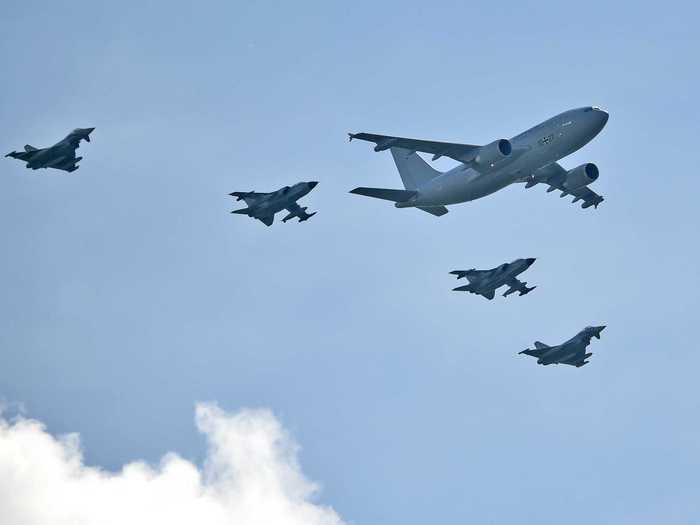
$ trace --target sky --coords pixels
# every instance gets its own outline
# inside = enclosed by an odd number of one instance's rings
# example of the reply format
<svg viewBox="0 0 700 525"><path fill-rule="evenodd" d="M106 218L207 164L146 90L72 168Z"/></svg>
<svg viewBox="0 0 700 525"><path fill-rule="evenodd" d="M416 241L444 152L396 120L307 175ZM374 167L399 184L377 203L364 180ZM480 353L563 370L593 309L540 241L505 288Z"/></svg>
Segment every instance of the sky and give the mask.
<svg viewBox="0 0 700 525"><path fill-rule="evenodd" d="M108 482L127 482L133 467L149 480L168 479L169 460L181 465L192 492L219 494L201 523L383 523L688 524L700 515L700 395L697 384L698 256L695 152L697 125L697 7L689 2L627 5L607 2L565 3L269 2L10 2L0 21L0 149L51 145L75 127L96 127L78 172L30 171L13 158L0 162L0 320L0 397L6 407L0 429L0 511L12 501L19 471L62 487L67 479L42 474L54 461L78 480L108 479L95 490L116 508L139 508ZM591 188L606 197L599 209L583 209L542 189L513 186L439 217L347 193L356 186L402 188L390 155L357 140L348 145L346 133L363 131L474 144L510 137L564 110L597 104L611 113L607 126L591 143L561 162L567 168L594 161L602 174ZM301 203L319 213L307 222L265 225L228 212L236 207L230 191L270 191L302 180L320 183ZM449 270L492 267L519 257L537 257L526 278L536 292L493 301L449 291L456 285ZM607 325L587 367L543 366L517 353L537 340L557 345L587 325ZM249 489L263 498L228 501L229 475L245 486L248 467L275 473L273 488ZM16 523L46 523L34 513L43 496L30 490L26 506L13 508ZM64 498L66 516L99 522L81 499ZM249 418L254 422L219 434L202 422L202 410L221 425ZM239 452L260 425L265 448ZM144 517L179 498L166 490ZM280 503L280 516L256 512L268 501ZM13 464L17 445L28 464ZM268 467L262 449L279 458Z"/></svg>

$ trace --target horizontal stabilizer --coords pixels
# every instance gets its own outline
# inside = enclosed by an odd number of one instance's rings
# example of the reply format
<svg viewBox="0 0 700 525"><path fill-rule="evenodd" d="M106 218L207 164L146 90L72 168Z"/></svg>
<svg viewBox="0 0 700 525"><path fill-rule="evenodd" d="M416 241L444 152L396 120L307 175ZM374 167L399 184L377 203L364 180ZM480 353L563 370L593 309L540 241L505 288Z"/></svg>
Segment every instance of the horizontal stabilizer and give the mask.
<svg viewBox="0 0 700 525"><path fill-rule="evenodd" d="M416 207L419 209L426 212L439 217L448 213L448 209L446 207L442 206L437 206L435 207Z"/></svg>
<svg viewBox="0 0 700 525"><path fill-rule="evenodd" d="M452 276L453 275L457 276L457 279L460 279L466 277L473 271L475 271L472 269L470 270L465 270L467 271L461 270L456 270L449 272Z"/></svg>
<svg viewBox="0 0 700 525"><path fill-rule="evenodd" d="M417 192L408 190L385 189L381 188L374 188L358 187L349 192L351 193L395 202L404 202L409 200L416 195Z"/></svg>
<svg viewBox="0 0 700 525"><path fill-rule="evenodd" d="M240 209L231 211L231 213L236 214L242 214L249 215L250 211L250 208L242 208L244 209Z"/></svg>

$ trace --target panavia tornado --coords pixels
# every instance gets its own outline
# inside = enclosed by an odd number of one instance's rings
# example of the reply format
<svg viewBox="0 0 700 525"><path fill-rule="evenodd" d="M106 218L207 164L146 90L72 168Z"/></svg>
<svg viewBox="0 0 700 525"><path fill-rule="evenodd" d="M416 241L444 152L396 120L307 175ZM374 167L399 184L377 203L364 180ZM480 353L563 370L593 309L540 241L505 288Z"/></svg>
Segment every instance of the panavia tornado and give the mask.
<svg viewBox="0 0 700 525"><path fill-rule="evenodd" d="M517 279L518 275L526 270L535 262L536 258L528 258L526 259L517 259L510 263L505 263L496 268L488 270L477 270L473 269L464 271L458 270L449 273L455 275L459 279L466 277L469 282L468 285L461 286L453 289L455 291L466 291L475 294L481 295L491 301L495 295L495 290L505 285L509 287L503 294L504 297L518 291L520 296L525 295L537 287L526 287L527 283Z"/></svg>
<svg viewBox="0 0 700 525"><path fill-rule="evenodd" d="M448 211L445 206L475 200L493 193L513 183L525 183L526 189L540 183L550 186L547 191L560 190L562 196L573 196L573 202L582 201L582 208L596 207L605 199L587 187L599 177L599 171L595 164L587 163L570 170L563 168L557 161L578 150L598 135L608 121L608 113L595 106L589 106L563 112L510 139L499 139L483 146L423 140L365 133L349 134L350 140L359 139L375 143L375 152L390 149L405 189L355 188L351 193L392 201L397 208L417 208L437 216L445 215ZM436 171L415 152L431 153L433 161L441 157L450 157L461 164L445 172Z"/></svg>
<svg viewBox="0 0 700 525"><path fill-rule="evenodd" d="M73 172L79 168L77 164L83 157L76 157L75 152L83 139L90 143L90 133L96 128L77 128L71 132L63 139L52 146L45 148L36 148L30 145L24 145L24 151L19 152L13 151L5 156L17 159L26 162L26 167L35 170L41 168L53 168L69 172Z"/></svg>
<svg viewBox="0 0 700 525"><path fill-rule="evenodd" d="M296 201L306 195L319 183L312 180L312 182L300 182L292 186L286 186L276 191L268 193L250 192L233 192L229 194L240 200L244 200L248 207L232 211L235 214L243 214L259 220L269 227L273 224L275 214L284 209L290 213L282 219L284 223L294 217L298 217L300 223L312 217L317 212L306 213L307 208L299 206Z"/></svg>
<svg viewBox="0 0 700 525"><path fill-rule="evenodd" d="M554 346L549 346L538 341L534 343L535 348L524 350L518 353L527 355L537 357L537 363L542 365L557 364L565 364L577 367L581 367L588 363L588 358L592 356L592 353L585 353L586 348L590 343L593 336L599 339L602 331L607 326L590 326L585 328L572 338L560 345Z"/></svg>

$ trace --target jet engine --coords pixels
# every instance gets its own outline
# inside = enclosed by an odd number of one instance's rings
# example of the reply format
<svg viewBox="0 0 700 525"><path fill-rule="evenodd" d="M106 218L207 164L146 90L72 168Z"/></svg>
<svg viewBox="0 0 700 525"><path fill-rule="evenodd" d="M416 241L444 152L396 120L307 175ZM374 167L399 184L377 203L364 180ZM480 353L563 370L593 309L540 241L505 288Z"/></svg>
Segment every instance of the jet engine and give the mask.
<svg viewBox="0 0 700 525"><path fill-rule="evenodd" d="M505 139L499 139L480 148L478 153L474 160L477 167L486 169L494 167L494 165L510 156L512 152L512 146L509 140Z"/></svg>
<svg viewBox="0 0 700 525"><path fill-rule="evenodd" d="M575 190L587 186L596 180L599 175L599 171L596 165L592 163L586 163L575 168L567 172L566 178L563 185L566 190Z"/></svg>

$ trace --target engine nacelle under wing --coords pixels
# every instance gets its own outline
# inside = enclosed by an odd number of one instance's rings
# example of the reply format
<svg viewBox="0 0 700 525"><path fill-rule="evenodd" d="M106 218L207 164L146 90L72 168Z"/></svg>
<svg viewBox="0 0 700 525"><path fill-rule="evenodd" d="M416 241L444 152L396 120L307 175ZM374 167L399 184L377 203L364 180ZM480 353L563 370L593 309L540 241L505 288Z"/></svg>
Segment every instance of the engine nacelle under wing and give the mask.
<svg viewBox="0 0 700 525"><path fill-rule="evenodd" d="M482 169L487 170L496 166L497 164L511 156L513 150L512 145L508 139L499 139L480 148L478 153L474 159L474 163L477 170Z"/></svg>
<svg viewBox="0 0 700 525"><path fill-rule="evenodd" d="M567 172L566 178L563 184L564 188L569 191L578 189L587 186L596 180L599 176L599 171L596 165L592 163L586 163L575 168Z"/></svg>

